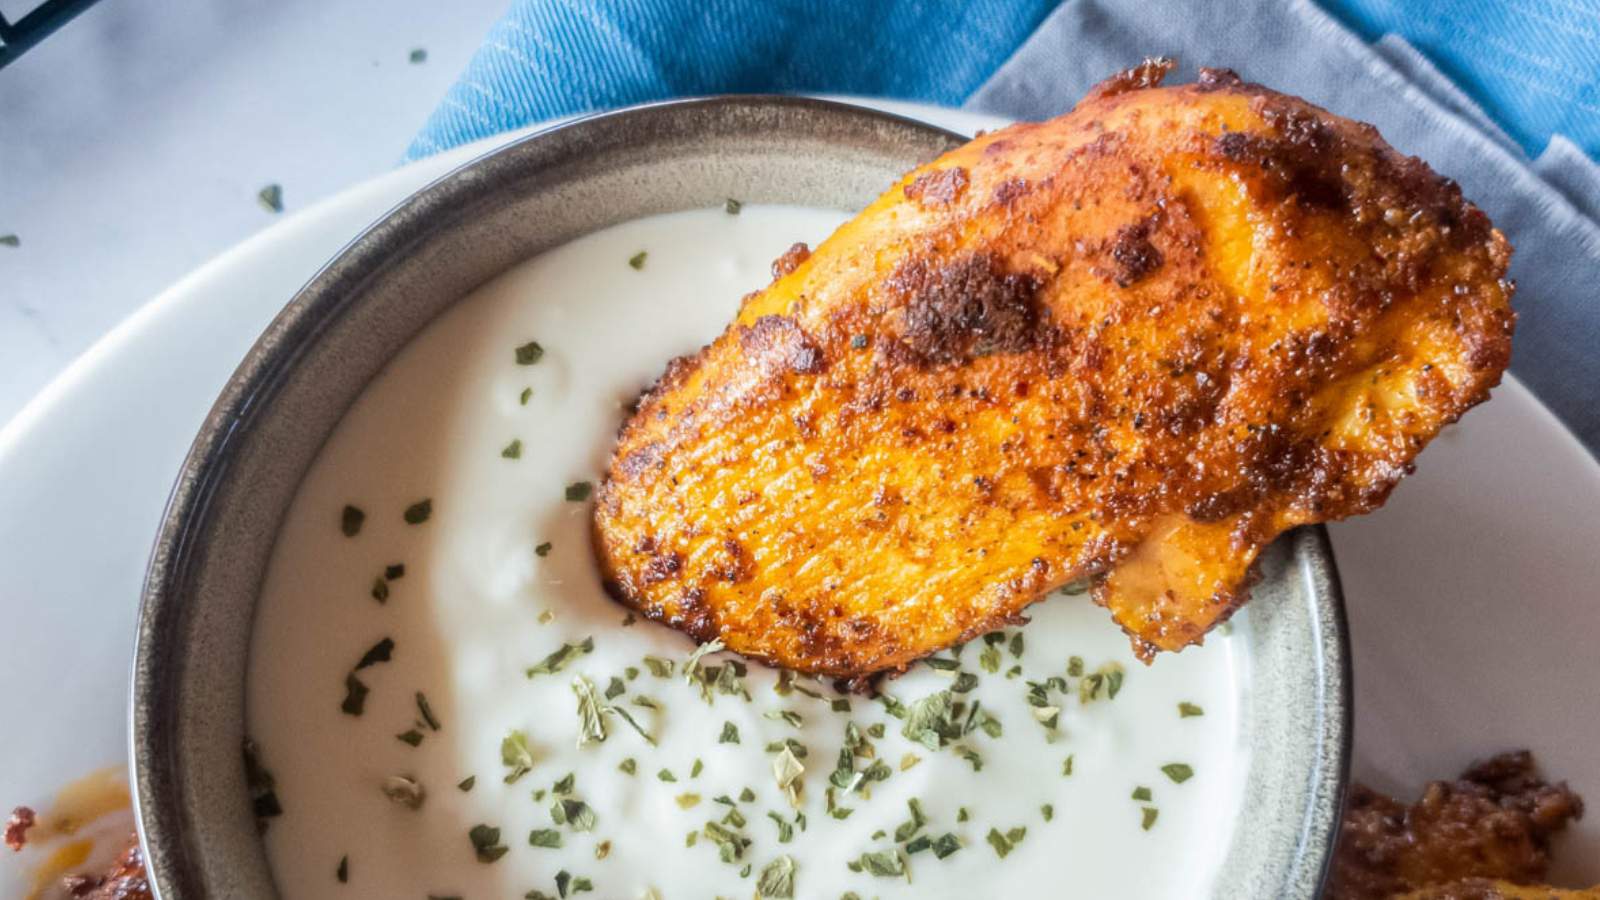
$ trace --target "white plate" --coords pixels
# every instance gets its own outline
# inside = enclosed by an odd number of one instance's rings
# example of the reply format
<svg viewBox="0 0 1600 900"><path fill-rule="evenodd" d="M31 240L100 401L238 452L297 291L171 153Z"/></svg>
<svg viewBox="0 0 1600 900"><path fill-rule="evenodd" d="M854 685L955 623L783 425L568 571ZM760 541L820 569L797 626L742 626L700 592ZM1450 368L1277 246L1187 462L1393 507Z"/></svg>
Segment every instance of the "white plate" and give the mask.
<svg viewBox="0 0 1600 900"><path fill-rule="evenodd" d="M0 432L0 747L0 804L44 804L55 788L80 774L125 758L128 673L137 600L149 548L178 465L214 397L255 338L287 299L350 238L413 190L515 134L463 147L364 183L285 220L214 260L165 292L95 345ZM1509 378L1491 401L1438 439L1382 512L1332 528L1354 636L1357 777L1408 793L1429 778L1452 774L1471 758L1514 747L1532 747L1546 767L1600 802L1600 708L1592 699L1600 671L1600 466L1520 384ZM1600 816L1568 838L1562 875L1600 882ZM935 107L873 102L877 106L965 132L1002 125L998 120ZM0 896L21 896L23 867L9 859L0 864Z"/></svg>

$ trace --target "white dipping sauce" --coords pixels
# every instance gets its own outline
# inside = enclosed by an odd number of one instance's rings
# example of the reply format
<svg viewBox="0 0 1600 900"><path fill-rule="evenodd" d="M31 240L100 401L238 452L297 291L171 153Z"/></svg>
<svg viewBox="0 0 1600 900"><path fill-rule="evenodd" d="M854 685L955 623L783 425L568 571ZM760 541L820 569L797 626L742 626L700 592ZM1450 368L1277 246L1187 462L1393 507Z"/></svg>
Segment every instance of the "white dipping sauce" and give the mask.
<svg viewBox="0 0 1600 900"><path fill-rule="evenodd" d="M984 640L966 645L959 660L980 682L970 693L1004 728L998 739L978 728L936 751L910 741L882 701L852 695L848 713L831 711L832 688L802 678L826 699L774 692L775 672L752 664L744 683L753 700L717 693L709 705L681 675L691 641L644 619L624 628L625 611L602 594L590 546L590 503L565 500L567 484L599 479L626 405L675 355L692 352L725 327L743 294L768 282L768 263L796 239L817 242L844 218L837 211L747 206L736 216L719 209L663 215L606 229L519 266L456 305L400 352L355 404L306 476L279 535L261 600L249 663L248 724L284 808L264 837L284 897L464 898L558 897L558 871L572 896L606 900L750 898L773 860L792 857L794 897L1197 897L1212 880L1234 830L1246 760L1238 717L1247 664L1240 637L1221 636L1147 667L1132 658L1126 638L1088 598L1056 596L1032 608L1020 661L1001 643L996 673L984 670ZM833 791L847 818L829 815L826 794L848 722L887 729L869 740L891 774L852 793ZM1118 696L1081 703L1077 676L1048 700L1062 708L1054 734L1037 720L1024 682L1066 675L1074 654L1090 673L1113 661L1126 672ZM586 676L603 693L616 676L627 690L613 701L660 741L653 748L616 715L605 715L608 738L581 748L574 676ZM895 835L915 797L927 821L909 840L953 835L960 848L941 860L931 848L900 856L910 878L850 869L863 853L905 854ZM768 744L788 737L806 745L799 806L807 824L783 844L770 810L792 825L796 814L776 784ZM955 684L954 674L921 665L883 687L905 705ZM340 711L351 669L382 638L393 639L392 658L356 673L370 692L359 717ZM573 773L572 799L594 812L592 831L552 822L553 784ZM507 785L500 744L510 730L527 733L533 771ZM704 825L729 819L722 795L738 804L729 829L749 839L740 859L725 863ZM589 636L595 648L555 673L526 678L524 669ZM381 788L392 775L412 777L426 792L420 810L392 801ZM468 833L479 823L500 828L501 857L481 862ZM625 672L648 654L676 661L671 678ZM348 502L366 512L358 535L341 534L341 511ZM392 563L405 565L379 604L373 586ZM1027 829L1003 859L987 836ZM560 849L529 845L533 829L558 829ZM534 340L545 350L535 364L519 364L514 350ZM431 517L408 525L402 511L430 497ZM433 731L419 712L415 692L423 692L440 727ZM784 709L801 715L799 728L774 715ZM977 773L961 749L975 750L983 765ZM730 722L740 743L718 742ZM416 729L416 747L396 737ZM1180 702L1204 711L1181 717ZM502 454L520 439L520 458ZM347 856L347 883L335 876Z"/></svg>

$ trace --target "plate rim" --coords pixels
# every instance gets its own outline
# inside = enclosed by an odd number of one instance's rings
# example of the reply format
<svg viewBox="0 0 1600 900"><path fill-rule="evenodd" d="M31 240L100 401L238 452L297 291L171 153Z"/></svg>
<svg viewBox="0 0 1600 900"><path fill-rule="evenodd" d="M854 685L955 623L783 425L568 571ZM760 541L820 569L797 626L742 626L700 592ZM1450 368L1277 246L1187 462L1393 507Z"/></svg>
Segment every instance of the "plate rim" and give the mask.
<svg viewBox="0 0 1600 900"><path fill-rule="evenodd" d="M56 450L61 442L53 422L63 414L77 410L90 389L104 389L108 378L127 365L127 356L158 345L151 331L165 339L158 346L170 346L176 322L192 320L200 304L219 301L217 294L265 257L276 263L285 256L281 246L305 241L332 219L345 234L358 227L350 208L377 208L368 197L409 193L396 185L418 184L418 170L445 170L451 165L545 127L537 125L490 137L350 184L316 203L295 211L209 259L137 307L82 352L8 420L0 424L0 472L11 472L22 462L33 462L42 447ZM1585 474L1586 494L1600 483L1600 461L1526 384L1509 371L1495 397L1501 406L1520 408L1539 426L1541 447L1570 456ZM838 96L842 102L874 108L888 107L911 117L965 131L973 124L984 128L1006 125L1007 119L937 105L863 97ZM41 795L66 777L44 772ZM131 685L125 678L117 691L126 694ZM255 317L253 311L240 310L230 315ZM175 456L161 465L168 468L178 462ZM296 270L310 270L293 259ZM163 480L170 474L165 467L159 474ZM370 213L359 212L363 224ZM145 542L148 537L138 536L129 539Z"/></svg>

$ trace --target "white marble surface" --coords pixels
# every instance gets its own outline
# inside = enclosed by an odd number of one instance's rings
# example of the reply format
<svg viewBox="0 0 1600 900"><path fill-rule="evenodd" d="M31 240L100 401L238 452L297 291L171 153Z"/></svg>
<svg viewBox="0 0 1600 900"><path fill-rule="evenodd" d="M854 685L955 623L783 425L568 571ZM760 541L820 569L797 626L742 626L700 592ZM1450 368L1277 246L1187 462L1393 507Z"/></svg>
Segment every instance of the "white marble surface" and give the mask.
<svg viewBox="0 0 1600 900"><path fill-rule="evenodd" d="M9 419L71 360L151 296L220 252L276 220L255 198L267 183L282 183L286 212L300 209L352 183L390 169L504 7L507 0L229 0L104 0L0 73L0 235L18 234L20 247L0 246L0 424ZM413 48L425 48L426 62L410 63Z"/></svg>

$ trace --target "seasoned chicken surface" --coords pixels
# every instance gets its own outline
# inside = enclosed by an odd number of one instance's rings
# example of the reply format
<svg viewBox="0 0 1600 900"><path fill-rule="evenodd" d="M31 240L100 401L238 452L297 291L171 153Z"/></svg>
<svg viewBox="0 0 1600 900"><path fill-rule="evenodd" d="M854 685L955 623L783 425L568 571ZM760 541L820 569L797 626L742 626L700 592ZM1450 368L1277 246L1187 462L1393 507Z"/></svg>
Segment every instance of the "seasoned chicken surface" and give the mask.
<svg viewBox="0 0 1600 900"><path fill-rule="evenodd" d="M1358 784L1347 801L1326 895L1329 900L1387 900L1398 896L1411 900L1524 900L1528 898L1600 898L1600 890L1566 891L1538 884L1546 879L1552 837L1583 815L1583 801L1564 783L1549 783L1540 778L1527 750L1499 755L1471 766L1457 780L1430 782L1416 803L1408 805Z"/></svg>
<svg viewBox="0 0 1600 900"><path fill-rule="evenodd" d="M1541 885L1521 885L1508 882L1477 878L1472 878L1440 885L1436 885L1403 894L1394 895L1395 900L1600 900L1600 888L1582 889L1564 889Z"/></svg>
<svg viewBox="0 0 1600 900"><path fill-rule="evenodd" d="M83 875L69 876L64 880L63 887L68 895L76 900L155 900L152 884L147 873L141 848L136 835L106 872L96 875Z"/></svg>
<svg viewBox="0 0 1600 900"><path fill-rule="evenodd" d="M1018 620L1050 588L1085 577L1145 658L1194 643L1243 601L1257 552L1285 529L1376 509L1437 430L1486 397L1508 363L1512 325L1507 242L1451 182L1387 146L1374 129L1215 70L1190 86L1159 87L1170 63L1154 60L1104 82L1066 116L984 135L909 174L809 254L799 246L776 264L773 284L747 298L727 331L694 357L674 361L623 428L594 512L597 553L611 592L643 614L775 665L844 678L902 669L917 658Z"/></svg>

